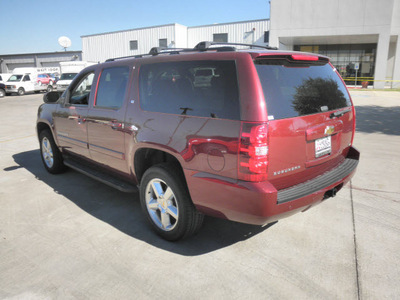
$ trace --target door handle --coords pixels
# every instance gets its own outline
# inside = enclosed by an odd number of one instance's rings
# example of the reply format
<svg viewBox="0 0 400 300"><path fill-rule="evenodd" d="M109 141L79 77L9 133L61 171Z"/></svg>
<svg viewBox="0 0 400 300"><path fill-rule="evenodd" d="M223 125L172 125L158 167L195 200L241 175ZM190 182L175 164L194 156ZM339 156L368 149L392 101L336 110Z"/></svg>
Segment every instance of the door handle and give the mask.
<svg viewBox="0 0 400 300"><path fill-rule="evenodd" d="M69 116L68 119L72 120L76 120L78 124L82 124L82 123L86 122L86 119L81 117L82 116Z"/></svg>
<svg viewBox="0 0 400 300"><path fill-rule="evenodd" d="M123 123L117 121L117 120L113 120L109 122L109 124L113 130L123 129Z"/></svg>

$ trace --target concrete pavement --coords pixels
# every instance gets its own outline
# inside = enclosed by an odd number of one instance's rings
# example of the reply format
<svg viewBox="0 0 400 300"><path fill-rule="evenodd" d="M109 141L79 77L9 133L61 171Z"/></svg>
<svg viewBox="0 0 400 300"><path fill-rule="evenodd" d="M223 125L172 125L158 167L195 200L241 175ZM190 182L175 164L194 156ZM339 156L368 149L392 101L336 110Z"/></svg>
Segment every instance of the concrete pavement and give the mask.
<svg viewBox="0 0 400 300"><path fill-rule="evenodd" d="M179 243L171 243L161 240L149 229L141 212L138 195L124 194L73 171L58 175L49 175L43 168L34 129L37 109L43 95L12 96L0 99L0 230L0 299L147 299L154 298L181 299L240 299L395 299L400 297L400 139L400 92L353 91L352 95L357 107L358 124L355 145L361 152L361 160L356 177L338 195L307 211L263 228L206 217L204 226L197 236Z"/></svg>

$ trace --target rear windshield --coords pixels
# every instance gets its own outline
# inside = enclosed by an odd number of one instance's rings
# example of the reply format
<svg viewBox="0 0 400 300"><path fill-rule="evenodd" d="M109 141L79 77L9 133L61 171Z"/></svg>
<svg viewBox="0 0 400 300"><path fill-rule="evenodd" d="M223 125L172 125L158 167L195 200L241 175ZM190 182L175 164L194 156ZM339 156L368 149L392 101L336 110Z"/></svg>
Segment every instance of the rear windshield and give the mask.
<svg viewBox="0 0 400 300"><path fill-rule="evenodd" d="M236 72L236 66L234 61L189 61L185 62L163 63L148 64L140 67L140 104L142 109L148 111L161 112L173 114L238 120L240 117L239 96Z"/></svg>
<svg viewBox="0 0 400 300"><path fill-rule="evenodd" d="M262 85L267 107L269 120L289 118L313 114L351 106L351 102L347 91L343 83L333 68L326 62L310 63L300 62L291 62L286 59L264 59L255 61L255 65Z"/></svg>

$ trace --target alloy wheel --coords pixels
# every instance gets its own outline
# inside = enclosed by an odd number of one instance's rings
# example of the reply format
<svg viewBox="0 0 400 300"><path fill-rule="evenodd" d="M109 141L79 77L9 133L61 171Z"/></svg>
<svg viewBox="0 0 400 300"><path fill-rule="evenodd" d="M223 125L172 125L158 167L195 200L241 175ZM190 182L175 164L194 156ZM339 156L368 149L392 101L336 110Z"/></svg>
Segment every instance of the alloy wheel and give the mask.
<svg viewBox="0 0 400 300"><path fill-rule="evenodd" d="M179 218L179 211L176 198L171 188L161 179L155 178L148 183L146 187L145 199L146 203L146 207L153 222L161 229L165 231L171 231L177 226Z"/></svg>
<svg viewBox="0 0 400 300"><path fill-rule="evenodd" d="M52 168L54 163L53 152L50 142L47 137L44 137L42 140L42 155L45 163L48 168Z"/></svg>

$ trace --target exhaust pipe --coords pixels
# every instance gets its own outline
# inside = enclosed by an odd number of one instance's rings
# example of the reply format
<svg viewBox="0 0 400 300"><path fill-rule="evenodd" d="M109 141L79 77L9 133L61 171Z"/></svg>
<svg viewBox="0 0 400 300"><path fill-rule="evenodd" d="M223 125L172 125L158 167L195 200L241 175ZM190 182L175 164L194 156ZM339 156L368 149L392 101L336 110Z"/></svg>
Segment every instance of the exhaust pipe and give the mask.
<svg viewBox="0 0 400 300"><path fill-rule="evenodd" d="M324 200L332 197L335 197L338 191L337 188L333 188L333 189L327 191L324 195Z"/></svg>

